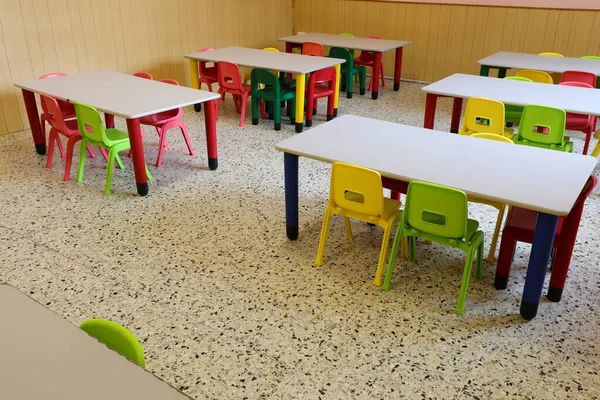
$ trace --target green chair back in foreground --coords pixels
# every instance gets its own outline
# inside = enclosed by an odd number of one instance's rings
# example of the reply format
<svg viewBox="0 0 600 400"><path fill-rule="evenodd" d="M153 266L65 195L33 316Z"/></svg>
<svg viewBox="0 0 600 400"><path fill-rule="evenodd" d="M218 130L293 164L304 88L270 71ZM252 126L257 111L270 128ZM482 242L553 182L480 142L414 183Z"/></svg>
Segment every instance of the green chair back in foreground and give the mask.
<svg viewBox="0 0 600 400"><path fill-rule="evenodd" d="M557 108L540 105L529 105L525 106L517 134L513 139L516 144L520 144L549 149L570 152L572 151L573 144L565 137L566 115L565 111Z"/></svg>
<svg viewBox="0 0 600 400"><path fill-rule="evenodd" d="M347 98L352 98L353 92L353 77L358 74L360 79L360 95L364 95L366 91L366 66L356 66L352 54L346 49L336 47L332 47L327 57L343 59L346 61L341 64L340 70L342 77L340 84L343 90L344 86L347 93Z"/></svg>
<svg viewBox="0 0 600 400"><path fill-rule="evenodd" d="M84 322L80 326L81 329L107 346L138 365L145 369L145 361L143 349L140 343L134 335L126 328L117 323L108 320L98 319L91 319Z"/></svg>
<svg viewBox="0 0 600 400"><path fill-rule="evenodd" d="M484 240L484 233L480 230L478 221L468 218L468 210L467 195L462 191L440 185L418 181L413 181L409 185L405 206L403 221L398 227L390 256L389 263L382 289L389 290L398 247L403 237L409 237L409 254L411 261L416 261L416 237L462 249L467 255L457 305L454 312L460 315L464 313L466 298L473 262L476 254L477 278L481 279L483 274L482 267L482 260Z"/></svg>
<svg viewBox="0 0 600 400"><path fill-rule="evenodd" d="M251 71L251 90L252 112L252 125L258 125L259 111L259 100L270 103L273 111L274 119L274 124L275 130L281 130L281 110L280 103L287 100L287 112L292 122L295 120L295 89L282 88L279 78L272 72L264 69L256 68ZM262 84L264 87L260 88Z"/></svg>
<svg viewBox="0 0 600 400"><path fill-rule="evenodd" d="M76 182L82 182L84 169L86 145L90 144L108 150L108 158L106 182L104 193L110 194L115 159L121 169L123 167L118 154L121 151L130 149L130 145L128 133L114 128L105 128L98 111L94 107L80 103L74 103L76 112L79 131L83 138L81 142L81 148L80 152L83 150L83 156L80 154L78 172ZM146 172L149 180L152 178L146 166Z"/></svg>

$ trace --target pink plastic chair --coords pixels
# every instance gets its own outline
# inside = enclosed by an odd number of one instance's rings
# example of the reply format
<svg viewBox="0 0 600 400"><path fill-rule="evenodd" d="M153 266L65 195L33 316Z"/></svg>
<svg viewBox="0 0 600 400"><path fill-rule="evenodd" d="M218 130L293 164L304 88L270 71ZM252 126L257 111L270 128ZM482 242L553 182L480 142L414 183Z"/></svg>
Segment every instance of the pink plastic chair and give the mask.
<svg viewBox="0 0 600 400"><path fill-rule="evenodd" d="M302 46L302 55L306 55L323 57L324 55L323 48L321 44L313 42L304 42Z"/></svg>
<svg viewBox="0 0 600 400"><path fill-rule="evenodd" d="M191 143L186 126L182 119L183 112L181 108L177 109L166 111L140 118L140 124L156 127L159 137L158 155L156 165L158 167L162 165L163 148L167 147L166 132L172 128L179 127L182 133L191 157L195 155ZM163 79L159 82L180 86L179 82L173 79Z"/></svg>
<svg viewBox="0 0 600 400"><path fill-rule="evenodd" d="M588 153L589 145L592 137L596 129L597 117L588 115L577 114L566 112L566 129L569 130L581 131L586 135L583 152L584 156ZM588 83L571 81L560 82L560 85L587 88L593 89L594 87ZM594 84L595 82L595 76L591 73L590 75L594 76Z"/></svg>
<svg viewBox="0 0 600 400"><path fill-rule="evenodd" d="M66 160L64 177L64 181L68 181L70 177L70 172L72 161L73 151L75 144L83 138L79 133L76 119L65 120L60 108L60 104L57 99L43 94L40 94L42 108L48 119L47 120L50 126L49 143L48 148L46 168L51 168L52 166L54 147L55 141L61 149L62 147L59 134L61 134L68 138ZM87 150L91 157L96 158L91 146L87 145ZM102 155L107 159L107 153L101 148ZM61 158L65 157L61 151Z"/></svg>
<svg viewBox="0 0 600 400"><path fill-rule="evenodd" d="M153 76L150 73L146 72L137 72L132 75L144 79L153 80Z"/></svg>
<svg viewBox="0 0 600 400"><path fill-rule="evenodd" d="M62 100L57 100L62 113L63 119L68 120L76 118L75 109L73 104L66 102ZM40 117L40 122L42 131L45 136L46 128L46 122L50 123L48 116L43 112ZM39 80L40 79L45 79L58 77L68 75L65 73L56 72L58 73L51 73L40 76ZM62 145L59 140L59 150L61 155L61 159L65 157L64 151Z"/></svg>
<svg viewBox="0 0 600 400"><path fill-rule="evenodd" d="M199 76L199 83L201 87L202 82L208 86L208 90L212 92L212 84L218 83L218 63L200 61L198 62ZM216 50L216 48L209 47L207 48L203 48L198 51L202 52Z"/></svg>
<svg viewBox="0 0 600 400"><path fill-rule="evenodd" d="M316 114L316 103L318 98L326 97L328 98L327 121L333 120L334 106L334 100L336 84L336 75L335 68L331 67L316 71L310 76L306 90L306 99L307 103L306 112L306 126L308 127L312 126L312 116Z"/></svg>
<svg viewBox="0 0 600 400"><path fill-rule="evenodd" d="M596 86L596 75L590 72L573 70L570 70L563 73L561 78L560 83L567 82L576 82L585 83L595 88Z"/></svg>
<svg viewBox="0 0 600 400"><path fill-rule="evenodd" d="M375 53L367 51L361 51L360 56L354 59L355 65L360 65L365 66L374 67L375 59ZM384 70L384 66L381 62L381 74L380 72L381 80L381 85L385 87ZM366 38L373 39L382 39L377 36L366 36ZM369 92L372 88L372 77L369 84Z"/></svg>
<svg viewBox="0 0 600 400"><path fill-rule="evenodd" d="M244 125L244 121L248 97L250 96L251 90L250 86L243 84L240 72L239 65L232 63L222 61L218 63L218 82L220 87L218 93L222 96L217 101L217 115L220 107L221 101L225 99L225 93L231 93L233 97L237 113L241 113L239 125L241 127Z"/></svg>

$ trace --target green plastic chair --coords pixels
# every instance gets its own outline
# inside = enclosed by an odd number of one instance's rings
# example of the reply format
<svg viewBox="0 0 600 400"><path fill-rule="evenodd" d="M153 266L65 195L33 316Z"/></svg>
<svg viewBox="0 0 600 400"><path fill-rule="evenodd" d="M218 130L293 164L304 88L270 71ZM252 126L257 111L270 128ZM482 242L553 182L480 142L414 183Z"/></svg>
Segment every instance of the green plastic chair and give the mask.
<svg viewBox="0 0 600 400"><path fill-rule="evenodd" d="M600 61L600 56L582 56L581 59L593 60ZM597 76L596 84L596 88L599 88L600 90L600 76Z"/></svg>
<svg viewBox="0 0 600 400"><path fill-rule="evenodd" d="M477 272L476 277L481 280L483 276L482 264L484 237L483 231L479 230L479 222L468 218L468 210L467 195L462 191L444 186L420 181L414 181L409 184L404 211L403 222L399 224L395 237L385 278L382 289L389 290L394 265L398 248L403 237L408 237L410 261L416 261L416 237L462 249L467 255L457 305L454 312L460 315L464 313L467 291L474 258L476 254Z"/></svg>
<svg viewBox="0 0 600 400"><path fill-rule="evenodd" d="M114 128L105 128L101 120L99 113L94 107L80 103L74 103L77 117L78 129L83 138L81 142L81 147L84 151L82 156L80 153L78 172L76 182L83 182L83 177L85 158L85 148L89 144L108 150L108 159L106 183L104 193L110 195L115 159L122 170L123 165L117 152L130 149L130 145L128 133ZM152 179L151 175L146 165L146 172L148 179Z"/></svg>
<svg viewBox="0 0 600 400"><path fill-rule="evenodd" d="M566 123L566 112L561 109L540 105L529 105L525 106L517 134L513 137L513 141L517 144L519 144L568 152L572 152L573 143L564 135Z"/></svg>
<svg viewBox="0 0 600 400"><path fill-rule="evenodd" d="M512 124L517 124L520 122L523 110L523 107L513 105L505 104L505 122ZM510 76L503 79L511 80L527 82L533 82L532 80L527 78L515 76Z"/></svg>
<svg viewBox="0 0 600 400"><path fill-rule="evenodd" d="M360 94L364 95L366 91L366 70L365 66L356 66L354 63L354 58L348 50L336 47L330 49L328 56L332 58L337 58L344 59L345 63L341 64L341 68L340 71L342 76L341 83L342 89L345 85L347 93L347 98L352 98L353 92L353 77L358 74L360 79Z"/></svg>
<svg viewBox="0 0 600 400"><path fill-rule="evenodd" d="M270 104L269 110L272 110L274 117L274 127L278 132L281 128L281 109L279 106L282 101L287 101L287 113L293 123L295 119L295 89L283 88L278 77L270 71L264 69L254 68L251 73L251 90L252 112L252 125L258 125L259 111L258 100L262 100ZM261 84L265 86L261 90L260 86Z"/></svg>
<svg viewBox="0 0 600 400"><path fill-rule="evenodd" d="M138 365L143 368L146 366L143 349L137 338L126 328L117 323L108 320L98 319L91 319L84 322L80 325L81 329L107 346Z"/></svg>

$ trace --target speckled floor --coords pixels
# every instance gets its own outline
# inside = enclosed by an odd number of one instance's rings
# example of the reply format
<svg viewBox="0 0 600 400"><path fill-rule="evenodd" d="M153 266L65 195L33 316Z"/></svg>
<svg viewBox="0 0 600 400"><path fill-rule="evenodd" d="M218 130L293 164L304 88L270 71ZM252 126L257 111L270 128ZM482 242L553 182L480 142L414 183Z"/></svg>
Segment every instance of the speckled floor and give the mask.
<svg viewBox="0 0 600 400"><path fill-rule="evenodd" d="M44 169L45 157L36 156L29 131L0 136L0 277L77 325L90 317L109 318L129 327L143 343L149 370L192 397L200 399L350 399L401 398L474 399L521 398L532 399L600 399L599 357L600 293L598 230L600 223L600 196L595 192L588 201L563 299L556 304L543 299L537 319L527 323L518 315L529 250L527 244L518 246L508 291L496 291L493 286L494 263L486 263L484 280L471 280L466 313L461 317L451 313L457 298L464 259L462 252L433 244L418 244L419 263L400 262L389 293L371 285L383 232L379 229L355 222L355 242L344 241L343 224L338 219L332 224L323 267L313 266L328 189L329 165L304 159L300 163L300 238L292 243L284 236L283 155L274 149L275 143L296 133L288 123L277 133L267 121L239 128L230 98L223 106L218 124L220 169L211 172L207 169L203 116L190 109L184 114L198 156L189 158L179 134L171 132L163 168L149 167L155 178L145 199L134 194L132 165L126 160L126 169L115 173L112 196L102 195L105 171L102 159L88 160L84 184L61 181L64 161L56 158L53 170ZM354 114L422 126L425 97L419 84L402 83L401 92L390 91L390 81L377 102L357 95L351 100L341 99L340 114ZM496 212L487 206L471 205L470 213L480 221L489 241ZM449 129L450 100L440 100L436 129ZM149 129L145 129L146 156L151 163L156 159L157 136ZM580 153L582 135L571 134ZM315 122L324 121L324 101ZM410 149L398 148L398 157Z"/></svg>

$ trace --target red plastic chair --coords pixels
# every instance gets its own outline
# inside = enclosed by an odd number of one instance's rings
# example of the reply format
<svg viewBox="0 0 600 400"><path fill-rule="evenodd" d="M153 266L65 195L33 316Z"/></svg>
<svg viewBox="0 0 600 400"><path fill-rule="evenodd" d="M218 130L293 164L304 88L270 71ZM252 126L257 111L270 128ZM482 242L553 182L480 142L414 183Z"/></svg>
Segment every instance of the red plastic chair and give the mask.
<svg viewBox="0 0 600 400"><path fill-rule="evenodd" d="M153 80L153 76L150 73L146 72L137 72L132 75L144 79Z"/></svg>
<svg viewBox="0 0 600 400"><path fill-rule="evenodd" d="M361 51L359 57L355 58L355 65L360 65L365 66L374 67L375 59L375 53L367 51ZM384 70L384 66L381 62L381 70L380 74L381 78L381 86L385 86ZM382 39L377 36L366 36L366 38L375 39ZM372 77L369 83L369 92L372 88Z"/></svg>
<svg viewBox="0 0 600 400"><path fill-rule="evenodd" d="M202 61L198 62L199 76L199 84L205 83L208 87L208 90L212 92L212 84L218 83L218 63L214 63L210 62ZM198 51L202 52L216 50L216 48L209 47L207 48L203 48Z"/></svg>
<svg viewBox="0 0 600 400"><path fill-rule="evenodd" d="M186 126L182 119L183 112L182 108L166 111L140 118L140 124L156 127L159 137L158 155L156 165L158 167L162 165L163 148L167 147L166 134L171 128L179 127L182 133L189 152L192 157L195 154L193 150ZM179 82L173 79L163 79L159 82L180 86Z"/></svg>
<svg viewBox="0 0 600 400"><path fill-rule="evenodd" d="M323 48L321 44L313 42L304 42L302 48L302 55L306 55L323 57L324 55Z"/></svg>
<svg viewBox="0 0 600 400"><path fill-rule="evenodd" d="M559 218L553 245L552 272L547 297L552 301L558 302L561 298L567 275L585 202L597 184L598 180L595 176L590 176L578 198L569 214ZM509 212L503 232L496 272L496 278L495 285L497 289L505 289L507 285L512 259L517 242L532 243L537 219L537 212L517 207L512 207Z"/></svg>
<svg viewBox="0 0 600 400"><path fill-rule="evenodd" d="M64 181L68 181L70 177L70 171L72 163L73 150L75 145L82 137L79 133L76 119L65 120L58 99L42 94L40 96L43 111L51 128L50 130L48 148L46 168L51 168L53 157L54 147L55 141L61 150L62 146L59 135L60 134L68 138L66 160L64 177ZM91 146L89 144L86 149L92 158L96 157ZM107 155L104 149L100 149L106 160ZM61 153L61 158L66 158L62 150Z"/></svg>
<svg viewBox="0 0 600 400"><path fill-rule="evenodd" d="M563 73L561 78L560 83L569 82L577 82L584 83L588 84L594 88L596 87L596 75L590 72L573 70L570 70Z"/></svg>
<svg viewBox="0 0 600 400"><path fill-rule="evenodd" d="M76 117L74 105L68 102L61 100L56 100L58 103L64 120L76 119ZM47 116L44 112L40 115L40 122L42 131L45 136L46 128L46 122L50 123L48 114ZM39 80L40 79L45 79L63 76L68 75L65 73L58 72L56 73L51 73L40 76ZM65 157L64 150L59 140L59 150L61 155L61 159Z"/></svg>
<svg viewBox="0 0 600 400"><path fill-rule="evenodd" d="M591 139L595 132L597 121L597 117L588 115L576 114L566 112L566 130L573 130L583 132L586 136L584 145L583 154L587 155ZM580 87L594 89L589 83L574 81L565 81L559 83L559 85ZM595 82L595 75L591 74L589 75L593 76L594 84Z"/></svg>
<svg viewBox="0 0 600 400"><path fill-rule="evenodd" d="M316 114L317 102L317 98L328 97L327 121L333 120L335 90L337 81L335 68L331 67L316 71L310 75L310 76L306 90L306 99L307 103L306 112L306 126L308 127L312 126L312 117Z"/></svg>
<svg viewBox="0 0 600 400"><path fill-rule="evenodd" d="M241 113L239 125L241 128L244 124L247 101L251 93L251 87L243 84L239 67L237 64L222 61L218 63L218 77L219 89L218 93L222 96L217 101L217 115L220 108L221 101L225 99L225 93L231 93L233 97L237 113Z"/></svg>

